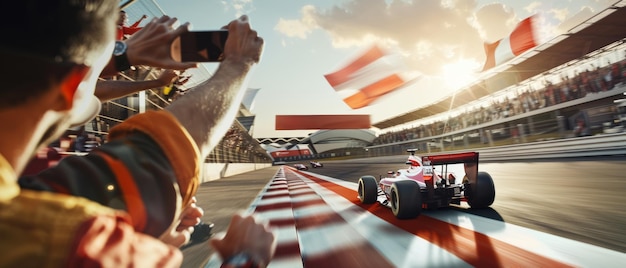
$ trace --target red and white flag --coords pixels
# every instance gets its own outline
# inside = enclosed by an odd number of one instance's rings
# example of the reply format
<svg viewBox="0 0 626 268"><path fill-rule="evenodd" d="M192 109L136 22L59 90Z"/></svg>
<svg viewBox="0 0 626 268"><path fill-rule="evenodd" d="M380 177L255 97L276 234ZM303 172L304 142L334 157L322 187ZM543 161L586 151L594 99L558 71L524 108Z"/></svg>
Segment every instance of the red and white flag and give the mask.
<svg viewBox="0 0 626 268"><path fill-rule="evenodd" d="M486 55L486 60L482 71L485 71L512 59L528 50L537 46L539 41L538 31L535 27L536 16L530 16L520 22L508 37L499 40L493 43L485 43L484 47Z"/></svg>
<svg viewBox="0 0 626 268"><path fill-rule="evenodd" d="M353 109L361 108L371 104L382 96L400 88L409 81L402 73L407 70L404 65L396 55L390 55L377 45L373 46L356 58L340 69L332 73L324 75L329 84L335 89L346 104Z"/></svg>

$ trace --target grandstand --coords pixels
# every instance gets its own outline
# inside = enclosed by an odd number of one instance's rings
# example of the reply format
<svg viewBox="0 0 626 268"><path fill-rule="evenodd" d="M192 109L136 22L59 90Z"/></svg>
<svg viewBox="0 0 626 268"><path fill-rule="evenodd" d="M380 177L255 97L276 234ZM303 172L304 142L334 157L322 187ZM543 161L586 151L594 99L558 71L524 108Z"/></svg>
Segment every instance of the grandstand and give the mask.
<svg viewBox="0 0 626 268"><path fill-rule="evenodd" d="M626 1L620 1L605 9L569 31L552 39L509 61L486 72L469 86L461 89L454 95L448 96L441 100L418 109L374 124L375 128L384 129L447 112L449 108L461 104L470 103L500 92L518 84L544 80L548 76L552 76L556 73L563 73L564 69L583 65L591 59L599 59L598 54L603 54L610 50L614 50L616 46L623 44L626 11L624 7Z"/></svg>
<svg viewBox="0 0 626 268"><path fill-rule="evenodd" d="M472 84L459 90L456 94L413 111L373 124L380 129L391 129L401 125L414 124L401 130L391 130L379 136L372 146L367 147L370 156L401 154L407 147L421 148L427 152L481 147L569 137L579 135L590 135L623 131L623 122L619 122L618 106L614 103L622 98L626 87L626 43L626 7L626 1L619 1L566 33L555 38L486 73ZM585 132L576 132L577 124L583 125Z"/></svg>

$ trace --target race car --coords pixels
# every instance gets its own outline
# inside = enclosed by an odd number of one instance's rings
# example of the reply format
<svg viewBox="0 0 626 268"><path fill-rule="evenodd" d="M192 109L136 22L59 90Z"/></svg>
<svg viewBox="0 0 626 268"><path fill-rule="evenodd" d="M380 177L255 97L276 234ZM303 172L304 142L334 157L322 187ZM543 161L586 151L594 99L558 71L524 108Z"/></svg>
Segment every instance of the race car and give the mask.
<svg viewBox="0 0 626 268"><path fill-rule="evenodd" d="M319 168L323 167L323 164L319 162L315 161L310 161L310 164L312 168Z"/></svg>
<svg viewBox="0 0 626 268"><path fill-rule="evenodd" d="M297 163L293 165L293 167L299 170L308 170L308 167L306 165L299 163Z"/></svg>
<svg viewBox="0 0 626 268"><path fill-rule="evenodd" d="M388 172L385 177L381 176L378 182L374 176L368 175L360 177L358 184L358 199L365 204L370 204L378 202L390 208L395 216L399 219L407 219L414 218L420 215L422 209L433 209L448 207L452 204L460 205L461 201L467 202L471 208L485 208L493 204L495 197L495 187L492 177L486 172L478 172L478 152L471 152L435 155L420 157L415 155L416 149L408 149L409 155L408 159L405 163L410 167ZM466 174L460 179L456 172L448 169L448 165L454 165Z"/></svg>

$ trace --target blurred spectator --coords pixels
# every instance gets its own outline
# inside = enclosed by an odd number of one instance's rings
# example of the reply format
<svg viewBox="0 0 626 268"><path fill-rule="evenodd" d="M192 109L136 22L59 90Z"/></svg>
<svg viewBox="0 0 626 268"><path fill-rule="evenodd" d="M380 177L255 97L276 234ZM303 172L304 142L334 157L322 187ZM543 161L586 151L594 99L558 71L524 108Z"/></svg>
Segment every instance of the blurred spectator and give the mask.
<svg viewBox="0 0 626 268"><path fill-rule="evenodd" d="M23 172L21 176L30 175L34 175L38 173L43 170L53 166L61 159L61 156L55 147L48 146L38 150L34 158L28 163Z"/></svg>
<svg viewBox="0 0 626 268"><path fill-rule="evenodd" d="M581 116L576 119L575 126L573 132L576 137L587 136L591 135L590 134L589 128L587 126L585 122L585 119Z"/></svg>
<svg viewBox="0 0 626 268"><path fill-rule="evenodd" d="M128 21L127 15L125 11L120 9L119 16L117 23L117 40L124 40L128 38L128 35L132 35L143 28L138 26L143 20L147 18L147 15L142 15L142 17L135 22L129 26L126 26Z"/></svg>
<svg viewBox="0 0 626 268"><path fill-rule="evenodd" d="M173 82L163 87L163 95L167 100L171 102L177 98L179 94L184 94L185 89L182 89L181 86L188 82L191 77L191 75L187 76L180 76Z"/></svg>

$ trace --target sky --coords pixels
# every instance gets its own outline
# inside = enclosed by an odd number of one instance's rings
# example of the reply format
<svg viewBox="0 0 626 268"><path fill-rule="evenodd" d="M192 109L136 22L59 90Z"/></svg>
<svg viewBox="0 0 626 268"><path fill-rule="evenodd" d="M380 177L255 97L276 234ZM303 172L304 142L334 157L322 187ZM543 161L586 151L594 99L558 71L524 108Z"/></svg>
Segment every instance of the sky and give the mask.
<svg viewBox="0 0 626 268"><path fill-rule="evenodd" d="M250 110L256 115L252 136L256 138L277 137L303 137L318 130L287 130L275 131L275 115L347 114L369 114L373 124L416 109L448 96L478 78L485 59L483 42L492 42L507 36L519 21L532 15L540 15L539 24L544 41L564 32L612 4L618 0L489 1L485 0L350 0L235 0L231 1L203 0L154 0L166 14L177 18L182 22L191 22L193 30L217 30L242 14L248 15L252 27L265 41L262 58L250 74L248 88L260 89ZM418 81L365 108L350 109L323 76L336 70L375 43L401 56L402 62L409 72L421 77ZM214 70L217 64L207 64L206 69ZM390 130L371 129L378 133Z"/></svg>

